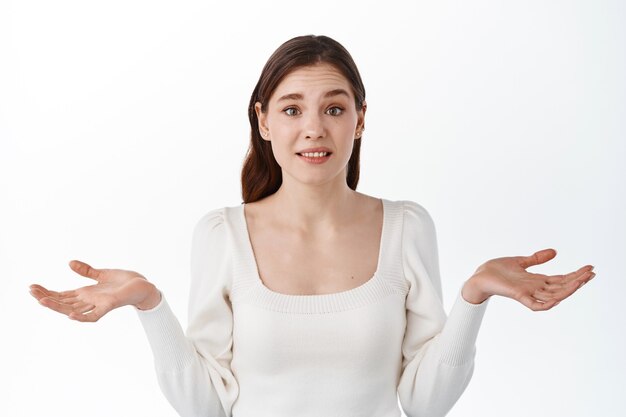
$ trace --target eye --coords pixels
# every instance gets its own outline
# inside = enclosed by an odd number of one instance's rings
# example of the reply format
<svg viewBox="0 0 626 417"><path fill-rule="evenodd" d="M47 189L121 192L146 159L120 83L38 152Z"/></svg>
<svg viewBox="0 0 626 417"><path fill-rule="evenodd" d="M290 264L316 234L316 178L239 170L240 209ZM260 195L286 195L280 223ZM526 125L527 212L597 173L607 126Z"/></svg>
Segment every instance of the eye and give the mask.
<svg viewBox="0 0 626 417"><path fill-rule="evenodd" d="M299 115L299 110L294 107L290 107L283 110L284 113L289 116L296 116L298 113Z"/></svg>
<svg viewBox="0 0 626 417"><path fill-rule="evenodd" d="M327 111L328 114L332 116L338 116L342 114L343 113L343 109L339 107L335 106L330 108Z"/></svg>

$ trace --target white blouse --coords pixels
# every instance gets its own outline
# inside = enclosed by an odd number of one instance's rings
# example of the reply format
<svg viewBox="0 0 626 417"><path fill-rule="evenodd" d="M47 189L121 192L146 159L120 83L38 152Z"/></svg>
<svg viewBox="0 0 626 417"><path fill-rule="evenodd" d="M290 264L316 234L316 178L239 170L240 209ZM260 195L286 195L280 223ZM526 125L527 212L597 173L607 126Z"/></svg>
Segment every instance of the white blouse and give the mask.
<svg viewBox="0 0 626 417"><path fill-rule="evenodd" d="M445 416L464 391L473 373L476 338L488 301L474 305L463 299L460 291L447 318L443 308L435 228L430 214L418 202L383 200L384 218L377 270L367 282L351 290L321 295L286 295L266 288L259 276L246 224L243 205L212 210L201 218L194 231L191 261L192 278L189 305L189 325L185 334L164 298L151 310L137 311L153 351L158 379L163 393L181 416L284 417L397 417L401 416L400 405L407 416Z"/></svg>

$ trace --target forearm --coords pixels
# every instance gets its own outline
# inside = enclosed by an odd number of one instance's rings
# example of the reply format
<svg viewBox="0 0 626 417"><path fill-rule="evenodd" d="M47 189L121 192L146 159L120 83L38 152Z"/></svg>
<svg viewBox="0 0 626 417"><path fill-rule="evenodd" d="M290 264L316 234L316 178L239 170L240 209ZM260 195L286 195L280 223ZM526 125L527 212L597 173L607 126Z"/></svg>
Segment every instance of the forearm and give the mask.
<svg viewBox="0 0 626 417"><path fill-rule="evenodd" d="M471 378L474 366L475 342L486 308L487 302L476 305L468 302L459 294L440 333L434 338L427 342L412 360L405 367L398 389L402 405L408 415L415 416L444 416L456 402L465 389Z"/></svg>
<svg viewBox="0 0 626 417"><path fill-rule="evenodd" d="M167 399L177 412L182 416L212 415L219 416L223 415L223 408L218 394L211 381L210 373L204 361L197 352L191 340L186 337L181 326L163 297L151 310L136 310L148 338L154 357L154 361L160 388Z"/></svg>

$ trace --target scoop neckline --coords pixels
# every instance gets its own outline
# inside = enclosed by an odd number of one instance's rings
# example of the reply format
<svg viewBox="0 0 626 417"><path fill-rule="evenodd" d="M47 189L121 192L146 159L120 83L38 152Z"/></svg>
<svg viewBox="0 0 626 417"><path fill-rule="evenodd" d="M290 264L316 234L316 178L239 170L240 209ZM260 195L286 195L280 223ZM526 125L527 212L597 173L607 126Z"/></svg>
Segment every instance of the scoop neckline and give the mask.
<svg viewBox="0 0 626 417"><path fill-rule="evenodd" d="M383 198L379 198L382 204L383 217L376 270L368 280L356 287L346 290L337 292L320 294L288 294L279 292L272 290L265 285L261 279L256 259L251 241L244 208L247 203L242 203L239 207L239 219L241 223L241 229L244 234L243 238L246 248L245 259L251 264L249 269L254 276L254 283L267 296L274 298L305 300L331 300L348 296L349 297L371 291L372 287L379 284L380 278L382 272L390 219L389 202Z"/></svg>

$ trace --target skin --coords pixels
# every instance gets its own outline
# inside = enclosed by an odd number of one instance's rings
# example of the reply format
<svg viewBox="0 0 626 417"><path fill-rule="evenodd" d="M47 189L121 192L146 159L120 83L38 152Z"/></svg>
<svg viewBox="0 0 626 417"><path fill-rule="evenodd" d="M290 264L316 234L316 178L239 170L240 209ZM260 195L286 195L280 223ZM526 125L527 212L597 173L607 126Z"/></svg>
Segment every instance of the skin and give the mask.
<svg viewBox="0 0 626 417"><path fill-rule="evenodd" d="M351 85L345 77L332 66L323 64L294 70L281 81L262 110L261 102L255 104L261 137L270 143L274 156L282 169L283 181L278 191L271 196L245 205L245 214L253 245L260 277L266 287L285 294L315 294L340 292L354 287L367 281L375 271L382 214L381 200L351 190L346 183L346 168L356 140L360 140L363 129L366 106L357 109ZM323 146L333 152L325 164L310 164L297 155L299 151Z"/></svg>
<svg viewBox="0 0 626 417"><path fill-rule="evenodd" d="M481 265L464 285L462 292L463 298L472 303L477 304L481 303L493 295L498 295L516 300L534 311L544 311L550 309L572 294L595 276L592 265L585 265L576 271L560 275L548 275L526 272L527 268L547 262L556 256L556 250L549 248L535 252L529 256L503 257L490 260Z"/></svg>
<svg viewBox="0 0 626 417"><path fill-rule="evenodd" d="M359 133L363 130L366 105L361 109L356 109L354 95L350 85L343 75L327 63L315 66L297 69L285 77L271 96L265 113L261 111L261 103L256 103L255 108L259 121L259 128L263 138L271 143L273 154L282 169L283 183L279 190L282 194L295 193L296 199L303 197L315 197L319 201L319 191L325 189L336 194L349 193L349 188L344 180L348 161L352 152L354 140L360 137ZM325 146L331 149L333 156L326 164L314 166L307 166L293 156L296 152L304 149L319 146ZM332 92L338 93L329 97L324 96ZM300 97L294 97L297 93Z"/></svg>
<svg viewBox="0 0 626 417"><path fill-rule="evenodd" d="M285 77L269 100L266 112L262 112L260 102L256 106L262 138L271 142L275 157L282 169L283 183L277 192L261 201L269 209L266 213L291 213L280 219L286 227L314 236L324 236L337 229L366 201L371 203L373 198L350 189L345 182L347 164L355 140L360 140L363 129L366 106L357 110L349 81L332 66L321 64L296 70ZM575 271L560 275L545 275L526 271L529 267L545 263L556 257L556 250L550 248L538 251L530 255L496 258L483 263L463 285L462 296L468 302L478 305L494 295L514 299L533 311L549 310L572 294L595 276L592 265L586 265ZM57 293L37 284L30 285L30 293L42 305L78 321L95 322L112 310L129 304L143 310L154 308L162 300L159 290L138 272L115 269L96 269L81 261L73 260L68 264L72 270L80 275L94 280L95 284ZM317 165L303 163L294 153L315 146L327 146L334 153L326 163ZM327 92L339 90L346 92L326 97Z"/></svg>
<svg viewBox="0 0 626 417"><path fill-rule="evenodd" d="M84 322L95 322L111 310L127 305L133 305L138 308L144 310L155 307L160 300L161 295L157 288L143 276L133 271L114 269L96 269L81 261L74 260L69 262L70 269L82 276L93 279L95 284L68 291L59 292L51 291L38 284L34 284L30 286L31 295L37 299L40 304L53 310L66 315L71 319Z"/></svg>

